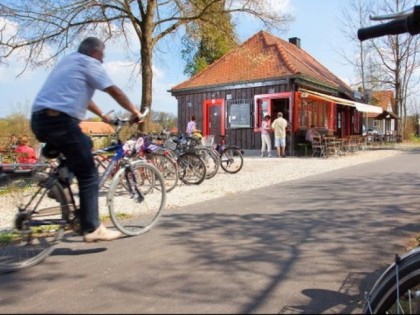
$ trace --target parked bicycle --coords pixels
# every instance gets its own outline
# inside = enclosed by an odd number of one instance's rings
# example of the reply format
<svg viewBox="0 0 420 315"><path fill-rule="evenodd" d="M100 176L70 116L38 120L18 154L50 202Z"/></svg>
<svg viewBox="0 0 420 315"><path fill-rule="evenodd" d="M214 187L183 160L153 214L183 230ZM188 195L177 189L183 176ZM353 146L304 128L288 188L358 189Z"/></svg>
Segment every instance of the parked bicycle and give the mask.
<svg viewBox="0 0 420 315"><path fill-rule="evenodd" d="M220 165L223 170L228 173L233 174L238 173L242 169L244 161L243 157L243 153L242 149L237 146L227 144L226 135L218 135L221 139L220 144L214 144L213 149L219 154L220 160Z"/></svg>
<svg viewBox="0 0 420 315"><path fill-rule="evenodd" d="M213 143L209 140L209 136L203 137L202 138L201 133L197 132L198 136L196 135L191 136L181 135L181 139L185 139L187 143L188 148L202 159L206 167L206 174L205 178L208 179L213 178L217 173L219 168L220 162L220 157L218 153L211 147ZM207 144L211 143L211 145ZM205 142L205 144L202 143Z"/></svg>
<svg viewBox="0 0 420 315"><path fill-rule="evenodd" d="M376 282L370 292L366 294L366 301L363 312L367 314L380 314L384 313L395 314L403 313L405 314L420 313L420 249L419 247L401 256L396 255L395 262L389 266ZM379 37L387 35L393 35L407 33L415 35L420 33L420 6L414 6L413 8L405 11L387 15L371 16L371 20L383 21L384 20L392 20L384 23L364 28L358 29L358 38L362 41L367 39Z"/></svg>
<svg viewBox="0 0 420 315"><path fill-rule="evenodd" d="M0 219L0 272L6 272L15 271L32 266L42 261L50 255L57 244L67 235L72 235L72 231L80 234L80 222L78 214L78 204L72 187L73 175L66 165L66 159L53 147L47 144L43 149L43 154L49 159L58 161L55 163L31 164L31 168L20 174L13 168L0 168L0 177L9 173L13 175L13 180L6 180L6 189L2 191L3 213L9 218L5 220L3 215ZM157 168L144 160L124 159L113 178L106 196L110 221L107 217L105 224L112 222L121 232L127 235L139 235L148 231L156 225L166 202L166 192L163 178ZM40 172L40 166L45 170Z"/></svg>
<svg viewBox="0 0 420 315"><path fill-rule="evenodd" d="M192 184L196 185L200 184L205 180L206 176L206 166L204 162L201 158L195 151L191 145L188 140L181 136L179 137L172 136L167 139L164 144L165 148L169 149L169 156L176 162L177 166L179 179L186 184L192 185Z"/></svg>

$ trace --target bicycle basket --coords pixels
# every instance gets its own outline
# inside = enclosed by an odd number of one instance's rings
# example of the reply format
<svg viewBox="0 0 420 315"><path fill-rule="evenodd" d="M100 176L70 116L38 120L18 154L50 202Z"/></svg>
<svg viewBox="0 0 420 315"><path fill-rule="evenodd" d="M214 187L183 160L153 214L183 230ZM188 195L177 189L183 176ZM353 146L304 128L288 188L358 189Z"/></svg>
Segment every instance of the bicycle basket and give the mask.
<svg viewBox="0 0 420 315"><path fill-rule="evenodd" d="M213 146L214 142L214 135L208 135L203 137L202 136L201 142L203 146Z"/></svg>
<svg viewBox="0 0 420 315"><path fill-rule="evenodd" d="M164 146L170 150L176 150L177 144L172 141L172 140L169 139L164 142Z"/></svg>

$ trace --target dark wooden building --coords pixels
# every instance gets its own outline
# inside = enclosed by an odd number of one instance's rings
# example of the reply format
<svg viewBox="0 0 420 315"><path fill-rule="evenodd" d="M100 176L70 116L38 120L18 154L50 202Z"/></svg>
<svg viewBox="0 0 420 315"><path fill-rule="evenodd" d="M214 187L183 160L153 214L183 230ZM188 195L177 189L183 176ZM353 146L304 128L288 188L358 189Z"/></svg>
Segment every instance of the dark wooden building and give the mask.
<svg viewBox="0 0 420 315"><path fill-rule="evenodd" d="M342 137L362 133L362 113L372 112L378 114L382 112L382 108L357 102L353 91L341 80L318 62L300 47L300 38L292 38L286 41L261 30L245 42L190 79L173 87L170 91L178 101L178 130L184 132L191 115L195 114L198 127L203 130L204 135L226 135L229 143L237 145L245 149L261 149L261 136L259 130L263 116L269 113L274 119L279 111L283 112L285 119L289 121L291 131L288 136L288 154L293 155L297 144L303 141L307 128L313 123L320 132Z"/></svg>

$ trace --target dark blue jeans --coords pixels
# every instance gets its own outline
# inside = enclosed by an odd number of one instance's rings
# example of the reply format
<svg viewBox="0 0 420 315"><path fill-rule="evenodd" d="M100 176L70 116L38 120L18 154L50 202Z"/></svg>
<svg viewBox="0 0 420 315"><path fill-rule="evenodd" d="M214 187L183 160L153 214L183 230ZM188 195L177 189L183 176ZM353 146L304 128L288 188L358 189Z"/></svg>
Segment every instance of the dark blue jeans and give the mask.
<svg viewBox="0 0 420 315"><path fill-rule="evenodd" d="M32 114L31 123L31 128L38 140L55 146L66 158L69 169L73 171L78 180L80 201L80 210L82 231L87 232L91 232L99 226L98 201L99 178L97 169L95 166L91 151L93 146L91 139L82 132L79 125L80 121L63 113L47 110L43 110Z"/></svg>

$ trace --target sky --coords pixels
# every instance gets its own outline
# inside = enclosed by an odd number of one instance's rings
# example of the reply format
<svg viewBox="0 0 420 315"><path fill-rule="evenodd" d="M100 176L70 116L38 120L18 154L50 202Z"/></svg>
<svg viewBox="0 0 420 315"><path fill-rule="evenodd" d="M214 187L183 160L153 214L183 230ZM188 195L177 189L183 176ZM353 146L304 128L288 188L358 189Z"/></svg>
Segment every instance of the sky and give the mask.
<svg viewBox="0 0 420 315"><path fill-rule="evenodd" d="M345 82L351 83L353 75L353 68L345 62L339 51L349 45L343 39L340 27L341 7L350 0L270 0L277 6L285 8L296 18L290 25L287 32L273 34L285 40L298 36L301 40L301 47L333 73ZM23 75L16 77L22 69L22 64L17 61L10 63L10 67L0 66L0 93L1 97L0 114L1 119L15 113L30 112L31 105L51 69L38 68L33 71L26 71ZM183 73L185 64L180 52L182 47L175 36L170 48L162 49L155 54L153 68L154 73L152 110L177 114L177 101L168 91L174 86L188 79ZM110 44L105 51L104 66L114 83L125 91L134 104L139 105L141 101L141 79L133 80L130 76L131 71L127 67L126 55L120 52L121 46ZM243 42L262 29L256 20L250 19L235 20L240 41ZM122 109L109 95L97 90L93 99L105 113L113 109L117 111Z"/></svg>

